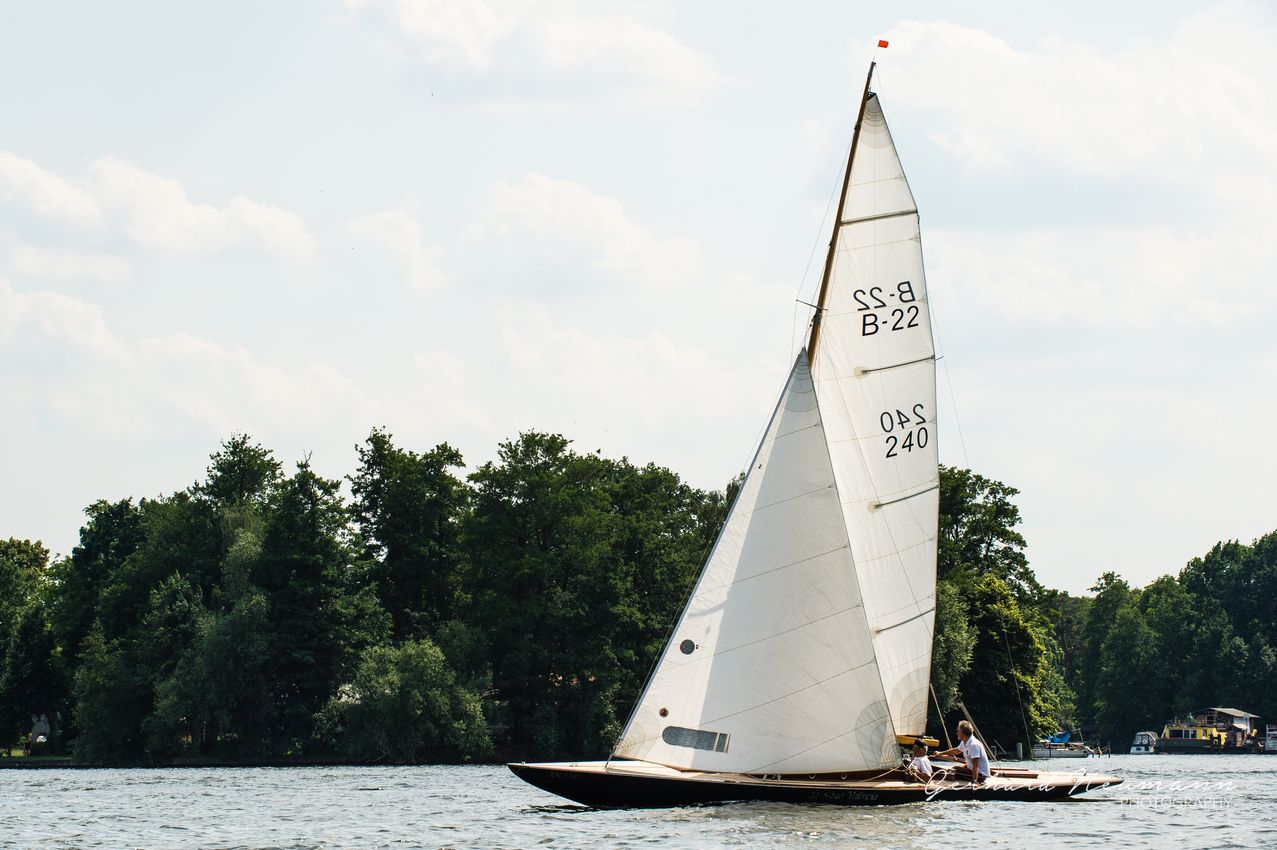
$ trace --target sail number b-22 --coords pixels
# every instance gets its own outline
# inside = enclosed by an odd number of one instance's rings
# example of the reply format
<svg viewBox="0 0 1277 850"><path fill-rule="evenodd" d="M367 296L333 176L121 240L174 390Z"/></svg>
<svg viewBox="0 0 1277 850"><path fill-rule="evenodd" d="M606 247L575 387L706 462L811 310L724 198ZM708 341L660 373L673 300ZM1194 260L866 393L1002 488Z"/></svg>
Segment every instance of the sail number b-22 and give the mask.
<svg viewBox="0 0 1277 850"><path fill-rule="evenodd" d="M903 281L895 285L893 293L886 288L878 286L853 291L852 296L858 306L856 310L862 314L862 336L876 335L880 330L891 332L918 327L920 310L916 302L916 295L910 281ZM884 293L886 299L897 302L900 306L894 307L883 317L877 311L886 309L890 305L884 299Z"/></svg>
<svg viewBox="0 0 1277 850"><path fill-rule="evenodd" d="M913 406L909 412L898 409L883 411L880 415L880 426L885 434L886 458L898 457L901 452L910 453L915 449L924 449L929 441L929 434L926 426L927 420L922 402Z"/></svg>

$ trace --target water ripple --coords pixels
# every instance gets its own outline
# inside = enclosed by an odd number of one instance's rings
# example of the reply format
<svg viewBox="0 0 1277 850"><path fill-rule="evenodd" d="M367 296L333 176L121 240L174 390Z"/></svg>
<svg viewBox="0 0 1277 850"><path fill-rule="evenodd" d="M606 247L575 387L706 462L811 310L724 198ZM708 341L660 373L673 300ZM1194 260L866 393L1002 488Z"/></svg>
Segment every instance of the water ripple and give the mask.
<svg viewBox="0 0 1277 850"><path fill-rule="evenodd" d="M947 802L893 807L848 808L755 803L659 810L599 810L573 805L524 784L500 766L99 770L0 770L0 849L56 850L134 847L152 850L413 850L420 848L697 848L898 848L988 846L1043 850L1115 844L1135 848L1255 847L1277 844L1277 756L1118 756L1084 764L1087 769L1124 775L1128 783L1078 801L1039 804Z"/></svg>

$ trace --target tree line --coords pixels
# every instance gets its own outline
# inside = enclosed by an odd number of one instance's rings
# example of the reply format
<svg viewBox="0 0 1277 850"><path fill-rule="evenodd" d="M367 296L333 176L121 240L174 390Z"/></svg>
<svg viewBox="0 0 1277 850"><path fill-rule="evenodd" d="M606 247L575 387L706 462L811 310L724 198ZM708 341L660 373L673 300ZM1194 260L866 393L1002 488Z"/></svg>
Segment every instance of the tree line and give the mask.
<svg viewBox="0 0 1277 850"><path fill-rule="evenodd" d="M1102 572L1086 597L1042 587L1026 560L1013 488L966 470L942 468L936 628L932 678L943 711L954 721L954 708L961 699L987 737L1008 748L1057 730L1075 731L1124 753L1137 730L1161 731L1167 721L1208 706L1238 707L1277 722L1277 531L1246 545L1235 541L1216 543L1204 557L1194 558L1175 575L1163 575L1143 588L1132 587L1114 571Z"/></svg>
<svg viewBox="0 0 1277 850"><path fill-rule="evenodd" d="M0 747L25 739L35 716L51 719L50 749L92 764L161 764L187 761L328 760L423 762L602 756L609 752L728 512L738 481L717 492L690 487L669 469L576 451L563 436L529 431L499 445L496 458L465 475L461 453L445 443L420 453L398 446L387 432L375 429L358 448L358 467L344 482L318 476L306 458L287 471L270 450L239 434L213 452L203 479L170 496L94 502L71 554L54 559L38 541L0 540ZM1006 746L1061 728L1088 727L1114 742L1203 704L1276 709L1277 533L1248 546L1230 542L1140 590L1105 572L1087 598L1042 588L1026 561L1013 488L962 469L943 468L931 731L966 707L987 737Z"/></svg>

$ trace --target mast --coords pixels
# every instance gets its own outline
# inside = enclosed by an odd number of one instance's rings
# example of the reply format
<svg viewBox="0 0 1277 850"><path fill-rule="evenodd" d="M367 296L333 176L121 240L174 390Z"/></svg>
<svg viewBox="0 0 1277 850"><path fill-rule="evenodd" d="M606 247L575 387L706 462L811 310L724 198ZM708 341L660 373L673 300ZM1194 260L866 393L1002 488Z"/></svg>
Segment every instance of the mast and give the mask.
<svg viewBox="0 0 1277 850"><path fill-rule="evenodd" d="M820 334L822 315L825 307L836 247L838 233L842 223L844 207L852 171L853 164L869 94L870 84L876 61L871 61L865 84L855 125L840 197L824 269L807 349L808 366L814 366L817 344Z"/></svg>

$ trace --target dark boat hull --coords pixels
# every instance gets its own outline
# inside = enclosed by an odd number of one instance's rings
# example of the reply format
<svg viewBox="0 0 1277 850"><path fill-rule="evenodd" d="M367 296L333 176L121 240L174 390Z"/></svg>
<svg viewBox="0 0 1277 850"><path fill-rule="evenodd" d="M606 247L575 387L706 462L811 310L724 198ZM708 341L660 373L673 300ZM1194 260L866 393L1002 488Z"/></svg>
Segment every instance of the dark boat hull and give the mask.
<svg viewBox="0 0 1277 850"><path fill-rule="evenodd" d="M654 808L745 801L766 801L853 806L901 804L943 800L992 800L1037 801L1056 800L1122 782L1116 777L1005 770L979 786L966 781L948 780L926 784L905 781L898 771L889 771L877 780L801 780L790 778L766 779L749 775L690 773L661 769L646 771L595 762L591 763L509 764L510 769L524 781L549 792L589 806L604 808Z"/></svg>

